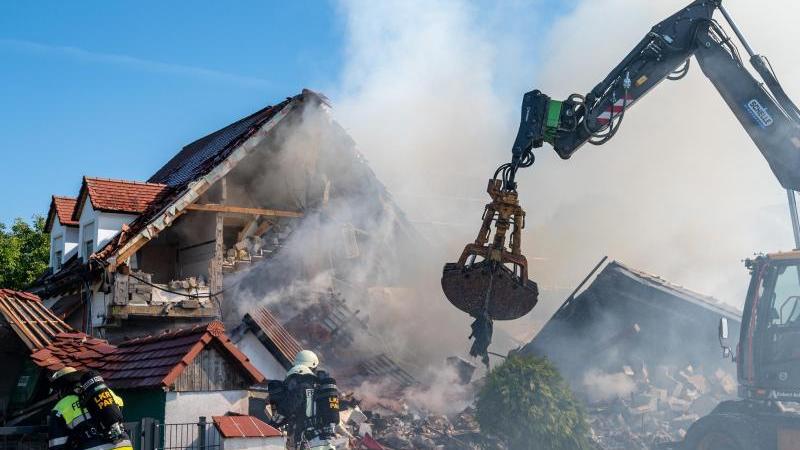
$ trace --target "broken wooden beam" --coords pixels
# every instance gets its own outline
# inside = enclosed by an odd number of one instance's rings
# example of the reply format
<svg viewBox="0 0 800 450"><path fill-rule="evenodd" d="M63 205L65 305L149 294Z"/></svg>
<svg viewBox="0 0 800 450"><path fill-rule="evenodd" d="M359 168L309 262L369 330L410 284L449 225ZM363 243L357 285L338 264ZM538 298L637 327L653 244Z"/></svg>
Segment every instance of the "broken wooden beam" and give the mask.
<svg viewBox="0 0 800 450"><path fill-rule="evenodd" d="M186 209L192 211L197 211L223 213L242 214L261 216L282 217L298 218L303 217L303 212L259 208L245 207L209 203L207 204L192 204L187 206Z"/></svg>

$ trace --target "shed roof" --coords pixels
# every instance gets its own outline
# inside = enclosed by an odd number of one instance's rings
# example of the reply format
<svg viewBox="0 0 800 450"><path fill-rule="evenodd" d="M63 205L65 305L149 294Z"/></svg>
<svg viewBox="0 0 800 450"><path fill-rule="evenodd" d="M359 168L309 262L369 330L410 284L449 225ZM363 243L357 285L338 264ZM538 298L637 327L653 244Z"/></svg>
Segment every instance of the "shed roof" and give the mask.
<svg viewBox="0 0 800 450"><path fill-rule="evenodd" d="M29 349L34 351L50 345L54 338L61 333L74 331L73 329L43 305L39 297L31 293L6 289L0 289L0 314Z"/></svg>
<svg viewBox="0 0 800 450"><path fill-rule="evenodd" d="M275 357L280 361L284 368L289 369L292 365L295 355L303 349L301 345L288 330L286 330L270 312L266 307L259 307L244 315L243 321L247 326Z"/></svg>
<svg viewBox="0 0 800 450"><path fill-rule="evenodd" d="M50 207L45 224L45 231L49 233L52 229L56 217L63 226L78 226L78 222L72 218L77 201L77 199L72 197L56 196L52 196Z"/></svg>
<svg viewBox="0 0 800 450"><path fill-rule="evenodd" d="M34 353L31 358L38 365L55 371L67 365L79 368L97 369L114 388L170 387L185 368L208 346L213 345L246 374L253 383L263 382L265 378L250 362L248 358L230 341L221 322L215 321L209 324L125 341L116 346L81 333L65 333L57 336L51 345Z"/></svg>
<svg viewBox="0 0 800 450"><path fill-rule="evenodd" d="M255 417L247 415L241 416L213 416L213 421L216 427L224 438L258 438L281 437L282 435L279 431Z"/></svg>
<svg viewBox="0 0 800 450"><path fill-rule="evenodd" d="M94 209L100 211L133 214L141 214L152 204L160 200L168 191L168 186L161 184L91 177L84 177L72 218L76 222L79 218L87 197Z"/></svg>

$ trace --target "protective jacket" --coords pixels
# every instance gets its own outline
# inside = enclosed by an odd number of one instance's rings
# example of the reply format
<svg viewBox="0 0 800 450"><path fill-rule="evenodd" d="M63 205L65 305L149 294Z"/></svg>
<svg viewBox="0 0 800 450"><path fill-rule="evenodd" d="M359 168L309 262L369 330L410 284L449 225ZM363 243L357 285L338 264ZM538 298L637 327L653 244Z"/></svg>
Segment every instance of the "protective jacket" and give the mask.
<svg viewBox="0 0 800 450"><path fill-rule="evenodd" d="M273 414L272 426L285 427L291 442L296 443L328 439L335 436L335 427L339 422L339 395L334 379L327 373L321 370L314 373L290 373L283 382L273 380L269 384L269 391Z"/></svg>
<svg viewBox="0 0 800 450"><path fill-rule="evenodd" d="M63 396L52 409L48 420L49 434L48 450L132 450L132 444L127 434L123 432L114 436L104 431L102 426L98 422L83 405L79 397L74 394ZM121 408L124 404L122 399L111 391L112 402Z"/></svg>

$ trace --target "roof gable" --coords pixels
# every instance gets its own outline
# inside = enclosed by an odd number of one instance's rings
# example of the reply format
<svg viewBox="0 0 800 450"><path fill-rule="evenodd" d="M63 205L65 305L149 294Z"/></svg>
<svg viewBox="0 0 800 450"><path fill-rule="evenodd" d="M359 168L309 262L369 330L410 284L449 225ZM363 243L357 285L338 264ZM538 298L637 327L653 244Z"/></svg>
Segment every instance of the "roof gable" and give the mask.
<svg viewBox="0 0 800 450"><path fill-rule="evenodd" d="M157 202L168 193L168 186L161 184L132 181L90 177L84 177L72 216L72 220L78 221L86 201L90 201L93 209L97 211L132 214L141 214L152 204Z"/></svg>
<svg viewBox="0 0 800 450"><path fill-rule="evenodd" d="M5 289L0 289L0 314L28 348L29 350L34 351L50 345L54 338L61 333L74 331L71 327L59 318L43 305L39 297L30 293Z"/></svg>
<svg viewBox="0 0 800 450"><path fill-rule="evenodd" d="M221 322L215 321L209 324L126 341L115 346L103 340L93 338L82 333L65 333L58 335L51 345L34 353L31 358L38 365L55 371L67 365L79 368L91 368L99 371L106 380L115 388L133 388L154 387L169 388L181 374L204 349L211 345L231 362L253 383L263 382L265 378L249 361L247 357L233 345L225 333Z"/></svg>
<svg viewBox="0 0 800 450"><path fill-rule="evenodd" d="M56 218L62 226L71 226L76 227L78 226L78 222L72 218L77 201L77 198L58 196L52 196L50 206L45 224L45 232L50 233Z"/></svg>
<svg viewBox="0 0 800 450"><path fill-rule="evenodd" d="M206 174L212 167L229 155L236 145L251 135L258 127L271 118L291 101L290 97L275 106L270 105L221 129L214 132L187 145L152 176L148 181L155 183L162 183L172 186L182 186L202 175Z"/></svg>
<svg viewBox="0 0 800 450"><path fill-rule="evenodd" d="M149 179L150 183L163 183L169 186L167 193L160 201L152 203L149 208L130 224L127 231L116 235L100 250L93 257L106 260L113 258L111 265L112 269L116 266L118 257L121 264L139 246L170 225L178 215L182 214L186 207L198 199L207 189L231 170L296 106L306 102L325 103L326 99L317 93L304 89L302 93L273 106L261 110L187 146Z"/></svg>

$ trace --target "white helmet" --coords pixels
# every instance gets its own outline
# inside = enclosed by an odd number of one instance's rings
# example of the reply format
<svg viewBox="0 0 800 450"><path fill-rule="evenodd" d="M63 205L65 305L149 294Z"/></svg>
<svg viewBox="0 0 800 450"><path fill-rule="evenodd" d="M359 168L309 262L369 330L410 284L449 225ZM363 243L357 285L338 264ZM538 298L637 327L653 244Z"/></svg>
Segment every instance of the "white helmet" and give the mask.
<svg viewBox="0 0 800 450"><path fill-rule="evenodd" d="M287 372L286 376L289 377L288 376L296 374L301 375L313 375L313 372L309 368L304 365L295 365Z"/></svg>
<svg viewBox="0 0 800 450"><path fill-rule="evenodd" d="M296 354L293 364L296 366L301 365L313 370L317 368L319 364L319 360L316 354L309 350L302 350Z"/></svg>
<svg viewBox="0 0 800 450"><path fill-rule="evenodd" d="M65 367L57 371L51 375L50 380L51 383L55 382L65 376L71 374L78 372L75 368L68 366Z"/></svg>

